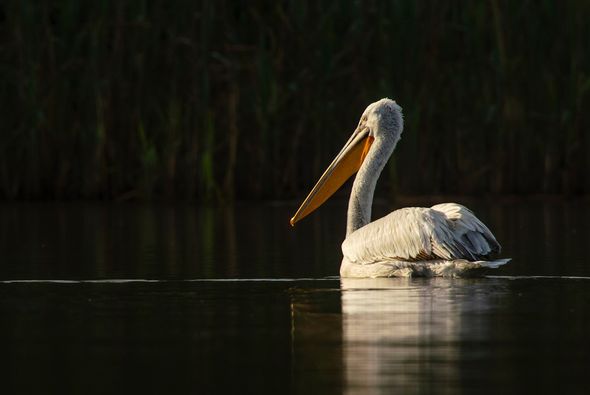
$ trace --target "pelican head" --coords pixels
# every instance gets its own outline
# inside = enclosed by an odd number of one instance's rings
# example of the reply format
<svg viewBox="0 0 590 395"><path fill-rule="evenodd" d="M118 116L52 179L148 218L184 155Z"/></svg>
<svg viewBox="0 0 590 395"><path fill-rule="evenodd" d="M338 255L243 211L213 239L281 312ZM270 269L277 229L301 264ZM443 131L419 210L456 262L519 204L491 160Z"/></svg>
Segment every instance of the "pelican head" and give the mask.
<svg viewBox="0 0 590 395"><path fill-rule="evenodd" d="M402 108L393 100L385 98L369 105L362 114L357 130L367 129L370 136L376 138L382 138L396 142L400 139L403 128Z"/></svg>
<svg viewBox="0 0 590 395"><path fill-rule="evenodd" d="M342 186L349 178L359 170L367 158L369 158L364 169L372 175L372 179L376 180L400 138L403 128L402 108L395 101L385 98L369 105L363 113L357 127L345 145L321 177L289 223L294 224L318 208Z"/></svg>

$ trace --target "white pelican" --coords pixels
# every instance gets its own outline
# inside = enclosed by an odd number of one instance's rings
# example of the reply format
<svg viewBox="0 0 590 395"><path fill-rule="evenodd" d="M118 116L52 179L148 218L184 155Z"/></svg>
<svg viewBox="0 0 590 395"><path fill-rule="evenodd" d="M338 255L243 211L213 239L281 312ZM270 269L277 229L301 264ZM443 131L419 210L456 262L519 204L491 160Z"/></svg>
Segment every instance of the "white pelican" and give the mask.
<svg viewBox="0 0 590 395"><path fill-rule="evenodd" d="M400 138L403 128L402 109L392 100L385 98L369 105L364 112L356 129L346 144L321 177L290 221L292 226L323 204L349 177L358 172L353 184L348 206L346 238L342 245L343 259L340 270L341 277L398 277L421 276L458 276L480 273L482 268L495 268L506 263L511 259L488 260L490 255L500 251L500 246L491 232L470 210L456 203L439 204L430 208L412 207L399 209L380 219L370 223L372 201L377 180Z"/></svg>

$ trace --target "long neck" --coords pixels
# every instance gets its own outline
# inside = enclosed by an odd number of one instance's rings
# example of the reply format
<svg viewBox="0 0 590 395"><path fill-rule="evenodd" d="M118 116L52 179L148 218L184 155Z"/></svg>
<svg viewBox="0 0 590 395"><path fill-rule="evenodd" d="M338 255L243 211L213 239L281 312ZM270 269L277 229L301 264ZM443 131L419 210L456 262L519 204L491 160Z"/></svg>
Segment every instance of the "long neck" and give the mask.
<svg viewBox="0 0 590 395"><path fill-rule="evenodd" d="M381 138L383 139L376 139L355 178L349 200L347 219L347 236L356 230L371 222L371 212L374 193L377 181L390 156L397 142L389 139Z"/></svg>

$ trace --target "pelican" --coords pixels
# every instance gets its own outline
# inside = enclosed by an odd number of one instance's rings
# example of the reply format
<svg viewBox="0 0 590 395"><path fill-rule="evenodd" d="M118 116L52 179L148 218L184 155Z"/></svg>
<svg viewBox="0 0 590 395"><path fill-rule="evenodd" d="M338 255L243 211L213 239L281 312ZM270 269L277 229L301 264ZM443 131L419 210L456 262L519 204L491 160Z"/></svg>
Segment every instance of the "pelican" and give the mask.
<svg viewBox="0 0 590 395"><path fill-rule="evenodd" d="M396 210L384 217L371 222L371 209L376 182L400 139L403 128L402 109L395 101L385 98L367 106L355 131L313 188L290 221L292 226L318 208L343 185L346 180L356 173L348 205L346 237L342 245L343 260L340 269L341 277L369 278L382 277L442 276L457 277L478 274L485 268L496 268L507 263L510 259L489 260L491 255L500 252L500 246L493 234L468 208L455 203L438 204L429 208L409 207Z"/></svg>

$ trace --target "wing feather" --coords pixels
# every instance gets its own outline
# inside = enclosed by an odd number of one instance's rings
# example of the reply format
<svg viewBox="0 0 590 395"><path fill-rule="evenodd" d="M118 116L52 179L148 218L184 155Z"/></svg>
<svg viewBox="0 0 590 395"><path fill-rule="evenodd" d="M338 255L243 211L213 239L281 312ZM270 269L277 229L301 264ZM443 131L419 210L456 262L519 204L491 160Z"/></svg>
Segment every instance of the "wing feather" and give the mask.
<svg viewBox="0 0 590 395"><path fill-rule="evenodd" d="M444 214L448 220L456 237L464 241L463 245L472 256L478 259L485 257L491 254L500 252L501 247L490 230L475 216L471 210L461 205L454 203L444 203L432 207L433 210L438 211Z"/></svg>
<svg viewBox="0 0 590 395"><path fill-rule="evenodd" d="M485 225L475 217L471 211L460 205L452 203L448 203L427 208L411 207L398 210L357 230L348 236L341 246L345 258L351 262L366 264L381 261L394 260L413 261L443 259L448 260L460 259L475 260L484 258L491 253L499 251L500 247L493 235Z"/></svg>

